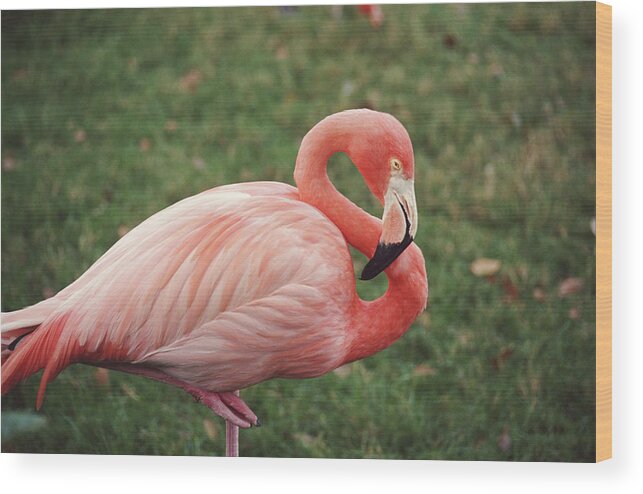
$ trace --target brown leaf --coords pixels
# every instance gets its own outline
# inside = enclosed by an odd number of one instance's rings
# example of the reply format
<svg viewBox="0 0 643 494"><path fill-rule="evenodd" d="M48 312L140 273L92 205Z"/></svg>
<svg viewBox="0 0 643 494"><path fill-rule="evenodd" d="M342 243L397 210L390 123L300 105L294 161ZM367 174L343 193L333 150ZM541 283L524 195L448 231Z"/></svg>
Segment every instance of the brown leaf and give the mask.
<svg viewBox="0 0 643 494"><path fill-rule="evenodd" d="M443 38L443 43L447 48L452 49L456 46L458 41L457 40L456 36L452 34L446 34Z"/></svg>
<svg viewBox="0 0 643 494"><path fill-rule="evenodd" d="M287 46L283 45L280 45L276 48L275 53L275 58L278 60L287 60L289 57L289 51Z"/></svg>
<svg viewBox="0 0 643 494"><path fill-rule="evenodd" d="M12 155L7 155L3 160L2 165L2 169L5 171L11 171L15 169L16 167L16 162Z"/></svg>
<svg viewBox="0 0 643 494"><path fill-rule="evenodd" d="M352 371L352 365L350 364L340 366L333 371L338 377L342 378L346 378Z"/></svg>
<svg viewBox="0 0 643 494"><path fill-rule="evenodd" d="M117 231L119 238L121 238L127 234L130 230L130 228L124 225L120 225Z"/></svg>
<svg viewBox="0 0 643 494"><path fill-rule="evenodd" d="M12 78L15 81L21 81L27 78L29 74L29 70L26 68L22 68L18 69L13 73Z"/></svg>
<svg viewBox="0 0 643 494"><path fill-rule="evenodd" d="M501 451L506 452L510 451L512 446L512 440L509 431L509 426L505 425L497 441L498 446Z"/></svg>
<svg viewBox="0 0 643 494"><path fill-rule="evenodd" d="M84 142L86 139L86 134L85 130L81 129L77 129L74 133L74 138L75 142L80 143Z"/></svg>
<svg viewBox="0 0 643 494"><path fill-rule="evenodd" d="M533 291L532 295L535 300L539 302L541 302L545 301L546 297L546 293L545 292L542 288L538 287L535 287Z"/></svg>
<svg viewBox="0 0 643 494"><path fill-rule="evenodd" d="M121 386L122 391L130 398L135 401L139 401L139 397L133 387L125 383L124 382Z"/></svg>
<svg viewBox="0 0 643 494"><path fill-rule="evenodd" d="M98 384L102 386L107 386L109 383L109 370L104 368L97 368L95 371L95 379Z"/></svg>
<svg viewBox="0 0 643 494"><path fill-rule="evenodd" d="M519 290L509 277L505 276L503 279L503 288L505 292L505 296L503 298L503 302L514 302L520 298L520 294Z"/></svg>
<svg viewBox="0 0 643 494"><path fill-rule="evenodd" d="M566 279L561 282L558 289L558 293L559 297L564 298L575 294L582 290L584 283L583 279L571 277Z"/></svg>
<svg viewBox="0 0 643 494"><path fill-rule="evenodd" d="M580 311L578 307L573 307L569 310L568 314L569 318L573 320L577 320L580 319Z"/></svg>
<svg viewBox="0 0 643 494"><path fill-rule="evenodd" d="M420 325L421 324L423 328L428 329L430 326L431 319L430 317L430 313L426 311L425 311L418 316L417 321Z"/></svg>
<svg viewBox="0 0 643 494"><path fill-rule="evenodd" d="M53 297L56 293L54 289L50 287L44 287L42 291L43 298L46 299Z"/></svg>
<svg viewBox="0 0 643 494"><path fill-rule="evenodd" d="M437 373L436 369L428 365L424 364L418 364L414 369L412 373L413 376L418 377L431 376L436 374Z"/></svg>
<svg viewBox="0 0 643 494"><path fill-rule="evenodd" d="M205 432L207 436L210 440L214 440L217 438L218 432L217 426L211 419L207 418L206 417L203 421L203 425Z"/></svg>
<svg viewBox="0 0 643 494"><path fill-rule="evenodd" d="M172 132L176 131L178 127L178 123L174 120L169 120L165 122L164 129L168 132Z"/></svg>
<svg viewBox="0 0 643 494"><path fill-rule="evenodd" d="M139 149L144 152L148 152L151 147L151 142L148 138L144 138L140 140L139 145Z"/></svg>
<svg viewBox="0 0 643 494"><path fill-rule="evenodd" d="M203 73L198 69L192 69L180 79L179 84L182 90L194 94L198 88L203 79Z"/></svg>
<svg viewBox="0 0 643 494"><path fill-rule="evenodd" d="M502 368L507 360L512 356L513 352L513 348L509 347L505 347L496 356L492 358L491 363L494 369L498 370Z"/></svg>
<svg viewBox="0 0 643 494"><path fill-rule="evenodd" d="M314 437L309 434L305 433L295 433L294 436L305 448L311 448L315 446L319 442L319 438Z"/></svg>
<svg viewBox="0 0 643 494"><path fill-rule="evenodd" d="M501 266L501 261L494 259L483 258L479 258L472 262L470 266L471 272L476 276L480 277L484 277L491 276L495 274L500 270Z"/></svg>

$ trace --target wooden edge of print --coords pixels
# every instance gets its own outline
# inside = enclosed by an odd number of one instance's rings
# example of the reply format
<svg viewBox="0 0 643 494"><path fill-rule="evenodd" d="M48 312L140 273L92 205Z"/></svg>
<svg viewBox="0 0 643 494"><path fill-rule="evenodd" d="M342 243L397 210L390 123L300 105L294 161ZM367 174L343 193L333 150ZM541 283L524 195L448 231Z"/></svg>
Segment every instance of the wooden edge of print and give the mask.
<svg viewBox="0 0 643 494"><path fill-rule="evenodd" d="M596 462L612 458L612 261L611 257L612 217L611 197L612 185L612 109L611 105L612 95L612 11L611 6L596 2L596 9L596 242Z"/></svg>

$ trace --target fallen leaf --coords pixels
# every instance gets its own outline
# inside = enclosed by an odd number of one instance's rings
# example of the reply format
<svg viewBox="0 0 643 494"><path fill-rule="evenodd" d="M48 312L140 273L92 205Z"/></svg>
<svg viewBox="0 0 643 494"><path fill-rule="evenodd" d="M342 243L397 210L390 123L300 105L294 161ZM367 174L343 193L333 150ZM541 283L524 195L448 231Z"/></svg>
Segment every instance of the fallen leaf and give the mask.
<svg viewBox="0 0 643 494"><path fill-rule="evenodd" d="M139 397L133 387L125 383L124 382L121 386L122 391L130 398L135 401L139 401Z"/></svg>
<svg viewBox="0 0 643 494"><path fill-rule="evenodd" d="M207 436L210 440L215 440L218 434L217 426L216 425L211 419L205 418L203 421L203 425L205 432Z"/></svg>
<svg viewBox="0 0 643 494"><path fill-rule="evenodd" d="M498 63L493 63L490 68L491 75L498 77L502 76L504 74L504 70L502 66Z"/></svg>
<svg viewBox="0 0 643 494"><path fill-rule="evenodd" d="M148 152L151 147L151 143L149 139L148 138L144 138L140 140L139 145L139 149L144 152Z"/></svg>
<svg viewBox="0 0 643 494"><path fill-rule="evenodd" d="M436 374L436 369L428 365L424 364L418 364L414 369L412 373L413 376L418 377L431 376Z"/></svg>
<svg viewBox="0 0 643 494"><path fill-rule="evenodd" d="M173 132L177 130L178 126L178 123L174 120L169 120L165 123L164 128L165 130L169 132Z"/></svg>
<svg viewBox="0 0 643 494"><path fill-rule="evenodd" d="M428 329L430 325L430 321L431 321L429 312L425 311L419 317L418 315L417 321L424 327L422 328Z"/></svg>
<svg viewBox="0 0 643 494"><path fill-rule="evenodd" d="M198 69L192 69L180 79L179 84L182 90L189 92L194 94L199 86L203 79L203 73Z"/></svg>
<svg viewBox="0 0 643 494"><path fill-rule="evenodd" d="M499 354L492 358L491 363L493 367L497 370L501 369L504 365L507 360L512 356L513 352L513 348L509 347L502 349Z"/></svg>
<svg viewBox="0 0 643 494"><path fill-rule="evenodd" d="M579 278L572 277L566 279L561 282L558 289L558 293L559 297L564 298L575 294L582 290L584 283L583 279Z"/></svg>
<svg viewBox="0 0 643 494"><path fill-rule="evenodd" d="M2 165L2 169L5 171L11 171L15 169L16 167L16 162L12 155L7 155L3 160Z"/></svg>
<svg viewBox="0 0 643 494"><path fill-rule="evenodd" d="M253 173L250 169L243 167L240 171L240 178L244 181L250 181L254 179L255 177Z"/></svg>
<svg viewBox="0 0 643 494"><path fill-rule="evenodd" d="M342 378L346 378L352 371L352 365L350 364L340 366L333 371L338 377Z"/></svg>
<svg viewBox="0 0 643 494"><path fill-rule="evenodd" d="M319 441L319 439L312 436L306 433L295 433L294 436L305 448L311 448L315 446Z"/></svg>
<svg viewBox="0 0 643 494"><path fill-rule="evenodd" d="M22 68L18 69L13 73L12 78L15 81L21 81L27 78L29 74L29 70L25 68Z"/></svg>
<svg viewBox="0 0 643 494"><path fill-rule="evenodd" d="M485 277L493 275L497 273L500 269L501 265L501 261L494 259L483 258L479 258L472 262L470 266L470 271L476 276L481 277Z"/></svg>
<svg viewBox="0 0 643 494"><path fill-rule="evenodd" d="M520 298L520 294L519 290L509 277L505 276L503 279L503 288L505 292L505 296L503 298L503 302L514 302Z"/></svg>
<svg viewBox="0 0 643 494"><path fill-rule="evenodd" d="M578 307L573 307L569 310L568 314L570 319L575 320L581 319L580 318L580 312Z"/></svg>
<svg viewBox="0 0 643 494"><path fill-rule="evenodd" d="M289 57L289 51L287 46L283 45L279 45L276 49L275 54L275 58L278 60L287 60Z"/></svg>
<svg viewBox="0 0 643 494"><path fill-rule="evenodd" d="M86 139L86 134L85 130L81 129L77 129L74 133L74 139L77 143L81 143L85 141Z"/></svg>
<svg viewBox="0 0 643 494"><path fill-rule="evenodd" d="M504 452L508 452L512 446L512 440L509 431L509 426L505 425L502 432L498 438L497 443L500 450Z"/></svg>
<svg viewBox="0 0 643 494"><path fill-rule="evenodd" d="M95 379L98 384L102 386L107 386L109 383L109 370L104 368L97 368L95 372Z"/></svg>
<svg viewBox="0 0 643 494"><path fill-rule="evenodd" d="M536 287L533 291L532 295L535 300L539 302L541 302L545 301L546 297L545 291L541 288L540 287Z"/></svg>
<svg viewBox="0 0 643 494"><path fill-rule="evenodd" d="M120 225L117 231L119 238L121 238L127 234L130 230L130 228L124 225Z"/></svg>
<svg viewBox="0 0 643 494"><path fill-rule="evenodd" d="M455 35L451 34L446 34L443 38L443 43L447 48L452 49L457 45L457 39Z"/></svg>
<svg viewBox="0 0 643 494"><path fill-rule="evenodd" d="M55 290L50 287L44 287L42 291L43 298L46 299L53 297L56 293Z"/></svg>

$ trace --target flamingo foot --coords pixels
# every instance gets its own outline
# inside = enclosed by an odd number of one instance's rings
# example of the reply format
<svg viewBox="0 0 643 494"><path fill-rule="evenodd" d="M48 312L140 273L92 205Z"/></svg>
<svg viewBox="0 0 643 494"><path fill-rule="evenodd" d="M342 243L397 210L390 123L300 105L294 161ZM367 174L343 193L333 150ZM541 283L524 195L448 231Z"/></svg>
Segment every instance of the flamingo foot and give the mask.
<svg viewBox="0 0 643 494"><path fill-rule="evenodd" d="M98 362L91 365L142 376L181 388L193 396L195 400L202 403L215 413L223 418L231 424L243 428L258 427L262 424L256 415L235 392L214 392L201 389L193 385L172 377L157 369L149 368L126 363L114 362Z"/></svg>
<svg viewBox="0 0 643 494"><path fill-rule="evenodd" d="M231 392L226 392L218 393L206 391L196 388L191 389L183 388L194 396L196 400L204 404L216 414L220 416L230 423L241 428L249 428L253 426L260 426L261 424L258 418L240 397Z"/></svg>

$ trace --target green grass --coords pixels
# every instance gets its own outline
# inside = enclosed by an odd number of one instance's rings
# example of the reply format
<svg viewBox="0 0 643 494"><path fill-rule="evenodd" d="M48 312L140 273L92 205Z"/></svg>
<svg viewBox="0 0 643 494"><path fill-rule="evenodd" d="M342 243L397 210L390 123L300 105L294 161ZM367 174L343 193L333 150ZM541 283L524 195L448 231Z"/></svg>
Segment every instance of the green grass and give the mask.
<svg viewBox="0 0 643 494"><path fill-rule="evenodd" d="M417 240L425 255L431 290L430 306L401 340L378 355L352 365L349 372L305 381L274 380L244 391L243 396L264 421L264 427L241 432L241 454L252 456L571 461L594 460L595 345L595 239L588 226L595 213L595 66L594 7L592 3L385 6L386 23L377 31L348 7L341 22L333 19L329 7L300 8L296 14L282 17L276 8L2 12L2 309L7 312L35 302L71 283L117 240L120 232L179 199L217 185L250 180L293 181L292 172L300 138L322 117L342 109L367 106L396 115L409 130L416 152L416 191L421 220ZM178 389L111 372L108 384L98 384L93 367L72 366L51 383L42 413L48 425L2 441L4 452L221 455L225 444L223 422ZM329 171L340 190L378 216L381 212L346 157L335 157ZM34 376L2 399L2 412L32 410L39 376ZM483 256L503 261L495 282L472 275L469 263ZM558 285L569 276L584 279L582 291L565 298L558 297ZM365 298L383 293L385 280L357 283ZM545 294L542 301L531 295L537 287Z"/></svg>

